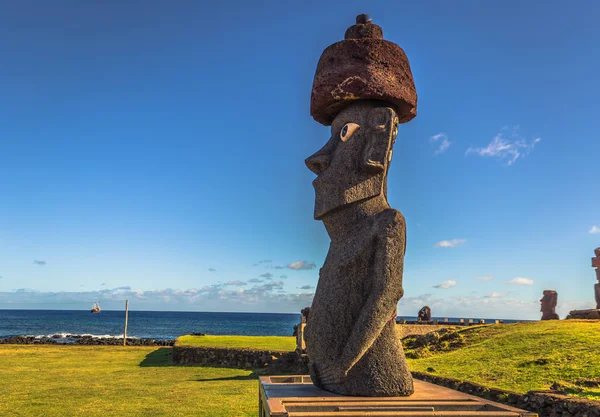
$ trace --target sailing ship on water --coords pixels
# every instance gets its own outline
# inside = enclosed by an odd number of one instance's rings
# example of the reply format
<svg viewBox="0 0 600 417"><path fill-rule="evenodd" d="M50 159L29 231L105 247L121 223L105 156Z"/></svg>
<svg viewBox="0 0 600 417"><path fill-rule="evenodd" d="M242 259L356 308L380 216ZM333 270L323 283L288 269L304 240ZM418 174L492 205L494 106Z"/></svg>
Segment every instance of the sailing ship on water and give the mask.
<svg viewBox="0 0 600 417"><path fill-rule="evenodd" d="M98 303L94 303L91 309L91 313L100 313L101 311L99 301Z"/></svg>

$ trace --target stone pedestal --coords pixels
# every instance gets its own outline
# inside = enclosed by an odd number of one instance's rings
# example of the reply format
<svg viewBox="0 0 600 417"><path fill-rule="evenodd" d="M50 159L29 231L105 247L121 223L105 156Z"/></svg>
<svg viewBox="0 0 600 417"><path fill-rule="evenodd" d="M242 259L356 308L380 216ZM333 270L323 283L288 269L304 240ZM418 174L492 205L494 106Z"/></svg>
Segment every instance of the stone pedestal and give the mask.
<svg viewBox="0 0 600 417"><path fill-rule="evenodd" d="M537 417L537 414L489 401L450 389L418 380L414 381L415 394L407 397L354 397L338 395L315 387L308 375L297 375L295 376L281 376L261 377L259 383L259 417L352 417L356 416L389 417L497 417Z"/></svg>
<svg viewBox="0 0 600 417"><path fill-rule="evenodd" d="M568 316L565 318L569 319L573 319L596 320L600 320L600 309L591 309L587 310L576 310L570 311Z"/></svg>

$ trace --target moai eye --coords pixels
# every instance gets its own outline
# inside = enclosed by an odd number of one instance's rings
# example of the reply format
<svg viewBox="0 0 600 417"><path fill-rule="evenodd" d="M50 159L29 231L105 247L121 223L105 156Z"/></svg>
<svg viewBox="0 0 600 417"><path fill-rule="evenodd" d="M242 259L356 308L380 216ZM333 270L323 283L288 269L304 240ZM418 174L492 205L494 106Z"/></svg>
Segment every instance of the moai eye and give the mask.
<svg viewBox="0 0 600 417"><path fill-rule="evenodd" d="M358 124L354 123L346 123L340 132L340 139L344 142L348 141L355 131L359 129L360 127Z"/></svg>

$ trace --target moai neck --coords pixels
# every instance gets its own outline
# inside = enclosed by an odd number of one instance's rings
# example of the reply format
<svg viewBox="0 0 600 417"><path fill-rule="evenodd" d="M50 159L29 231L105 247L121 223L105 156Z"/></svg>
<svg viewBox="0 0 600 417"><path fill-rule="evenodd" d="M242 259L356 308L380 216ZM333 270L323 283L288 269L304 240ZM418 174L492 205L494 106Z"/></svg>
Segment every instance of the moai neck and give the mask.
<svg viewBox="0 0 600 417"><path fill-rule="evenodd" d="M322 220L329 236L332 241L336 241L351 236L355 230L359 230L363 221L385 210L390 208L386 198L382 193L380 195L364 200L345 206L326 215Z"/></svg>

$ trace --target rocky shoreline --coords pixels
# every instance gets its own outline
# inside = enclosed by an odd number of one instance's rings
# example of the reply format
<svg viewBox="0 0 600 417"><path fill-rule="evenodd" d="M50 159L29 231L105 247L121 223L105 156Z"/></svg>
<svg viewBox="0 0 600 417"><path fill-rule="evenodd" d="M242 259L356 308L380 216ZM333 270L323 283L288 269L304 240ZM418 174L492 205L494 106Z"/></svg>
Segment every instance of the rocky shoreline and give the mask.
<svg viewBox="0 0 600 417"><path fill-rule="evenodd" d="M0 344L20 344L59 345L123 345L123 337L100 337L88 335L57 334L46 336L12 336L0 338ZM171 339L135 338L127 337L127 346L173 346L175 341Z"/></svg>

